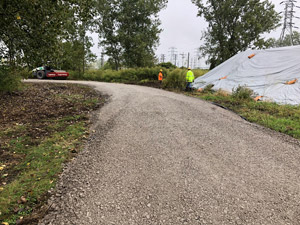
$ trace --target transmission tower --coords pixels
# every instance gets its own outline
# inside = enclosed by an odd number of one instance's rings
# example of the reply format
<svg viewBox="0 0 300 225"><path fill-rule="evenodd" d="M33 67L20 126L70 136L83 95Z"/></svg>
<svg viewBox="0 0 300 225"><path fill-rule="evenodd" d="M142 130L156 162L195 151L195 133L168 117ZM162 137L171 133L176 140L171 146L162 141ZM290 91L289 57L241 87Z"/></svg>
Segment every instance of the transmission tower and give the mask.
<svg viewBox="0 0 300 225"><path fill-rule="evenodd" d="M161 62L163 62L164 64L165 60L165 54L161 54Z"/></svg>
<svg viewBox="0 0 300 225"><path fill-rule="evenodd" d="M170 56L170 62L175 65L176 63L176 56L175 56L177 53L177 48L175 47L171 47L169 48Z"/></svg>
<svg viewBox="0 0 300 225"><path fill-rule="evenodd" d="M298 1L294 0L286 0L284 1L283 1L279 4L285 4L284 17L283 28L280 37L280 44L282 44L285 37L286 33L289 33L290 41L290 45L293 45L293 27L296 28L298 28L292 25L294 25L293 20L295 18L299 18L294 15L295 13L294 9L295 7L300 8L294 4Z"/></svg>

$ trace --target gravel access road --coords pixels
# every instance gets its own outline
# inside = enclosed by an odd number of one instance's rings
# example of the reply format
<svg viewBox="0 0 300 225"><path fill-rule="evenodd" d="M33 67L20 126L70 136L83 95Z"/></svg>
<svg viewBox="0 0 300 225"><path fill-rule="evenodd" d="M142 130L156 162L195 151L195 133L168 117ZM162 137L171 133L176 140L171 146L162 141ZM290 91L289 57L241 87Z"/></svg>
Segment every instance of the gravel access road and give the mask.
<svg viewBox="0 0 300 225"><path fill-rule="evenodd" d="M50 208L47 215L39 224L121 225L165 225L188 224L216 225L241 224L271 224L277 225L300 224L300 146L297 140L248 122L231 112L195 98L148 87L129 85L94 82L75 82L92 86L101 92L110 96L109 102L102 107L94 120L93 130L86 148L77 158L67 165L61 177L56 194L49 200Z"/></svg>

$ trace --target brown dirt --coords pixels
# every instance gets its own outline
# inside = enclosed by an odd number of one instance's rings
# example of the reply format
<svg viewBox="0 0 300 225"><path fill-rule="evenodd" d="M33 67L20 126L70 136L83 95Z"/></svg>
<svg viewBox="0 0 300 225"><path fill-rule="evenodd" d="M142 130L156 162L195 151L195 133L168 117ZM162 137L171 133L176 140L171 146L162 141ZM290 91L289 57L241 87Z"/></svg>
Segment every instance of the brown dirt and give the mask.
<svg viewBox="0 0 300 225"><path fill-rule="evenodd" d="M83 100L96 96L95 92L85 87L78 88L78 85L54 84L27 84L23 91L15 92L11 94L4 94L0 95L0 121L2 128L9 127L17 123L19 124L34 123L39 120L49 118L60 118L66 115L74 115L89 110L88 107L84 107L80 102L69 101L68 96L77 95L84 95ZM80 107L75 107L80 105Z"/></svg>
<svg viewBox="0 0 300 225"><path fill-rule="evenodd" d="M102 103L104 98L98 93L92 89L81 85L59 84L51 84L47 83L39 84L24 84L24 89L11 93L0 93L0 167L3 163L6 167L0 171L0 187L12 182L19 172L15 167L23 160L24 155L16 153L11 151L10 141L22 137L30 137L29 146L38 145L42 139L51 133L48 127L51 121L60 119L67 116L84 115L88 115L90 111L95 110ZM98 99L98 103L95 105L85 103L90 99ZM36 224L34 218L29 218L27 224ZM75 121L70 119L69 124ZM77 101L73 98L77 96ZM25 224L25 219L21 224ZM82 117L79 119L88 119ZM81 100L78 101L78 96ZM9 174L6 176L3 174ZM22 127L26 128L20 129Z"/></svg>

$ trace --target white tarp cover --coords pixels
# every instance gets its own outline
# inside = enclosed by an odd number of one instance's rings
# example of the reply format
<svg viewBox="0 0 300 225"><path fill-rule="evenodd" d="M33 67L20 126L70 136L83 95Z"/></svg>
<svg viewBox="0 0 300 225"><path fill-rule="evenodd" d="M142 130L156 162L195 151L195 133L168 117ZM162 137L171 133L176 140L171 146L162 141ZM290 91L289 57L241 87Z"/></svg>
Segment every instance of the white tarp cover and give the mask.
<svg viewBox="0 0 300 225"><path fill-rule="evenodd" d="M249 50L239 53L215 68L203 76L196 79L193 84L194 89L203 88L209 84L214 84L213 90L217 90L221 89L230 92L239 86L245 86L251 89L259 96L263 96L262 100L276 102L282 104L290 104L295 105L300 104L300 45L296 46L275 48L264 50ZM286 84L286 83L295 79L299 79L293 84ZM253 54L256 55L250 59L247 57ZM228 78L220 79L226 77Z"/></svg>

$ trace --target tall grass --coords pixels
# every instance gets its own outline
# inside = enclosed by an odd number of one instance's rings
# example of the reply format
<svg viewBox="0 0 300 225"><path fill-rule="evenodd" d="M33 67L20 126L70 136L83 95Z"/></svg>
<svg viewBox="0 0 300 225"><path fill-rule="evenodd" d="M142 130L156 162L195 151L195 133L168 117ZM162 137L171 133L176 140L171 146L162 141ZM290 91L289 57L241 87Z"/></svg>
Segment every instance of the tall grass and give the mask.
<svg viewBox="0 0 300 225"><path fill-rule="evenodd" d="M158 75L160 68L155 67L157 68L141 68L131 69L133 68L118 70L120 71L110 70L89 70L82 76L80 76L77 72L71 71L70 72L70 79L81 80L91 80L96 81L111 82L115 82L124 83L131 82L138 83L139 81L146 80L157 80ZM168 72L168 71L164 70L163 72L166 77Z"/></svg>
<svg viewBox="0 0 300 225"><path fill-rule="evenodd" d="M202 76L208 72L210 71L206 69L195 69L193 70L192 70L194 74L195 78L195 79L201 76Z"/></svg>
<svg viewBox="0 0 300 225"><path fill-rule="evenodd" d="M164 81L164 83L163 83L165 88L171 88L183 90L185 88L186 84L186 76L187 70L185 69L181 69L177 68L169 73L169 74ZM204 75L209 70L204 70L198 69L196 70L192 70L194 74L195 78L195 79L200 76Z"/></svg>
<svg viewBox="0 0 300 225"><path fill-rule="evenodd" d="M186 74L184 70L180 69L175 69L164 79L163 84L165 88L170 88L181 89L179 90L184 89L185 85L185 78Z"/></svg>
<svg viewBox="0 0 300 225"><path fill-rule="evenodd" d="M154 81L158 80L158 74L161 68L159 67L155 67L151 68L135 68L123 69L118 71L112 70L90 70L86 71L84 75L80 75L77 71L69 71L70 75L70 79L79 80L87 80L107 82L130 83L135 83L137 84L142 83L145 81ZM176 68L178 69L163 69L164 81L164 86L168 88L173 88L182 89L185 85L185 77L188 70ZM202 70L193 70L195 77L196 78L204 74L209 70Z"/></svg>

